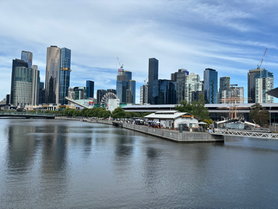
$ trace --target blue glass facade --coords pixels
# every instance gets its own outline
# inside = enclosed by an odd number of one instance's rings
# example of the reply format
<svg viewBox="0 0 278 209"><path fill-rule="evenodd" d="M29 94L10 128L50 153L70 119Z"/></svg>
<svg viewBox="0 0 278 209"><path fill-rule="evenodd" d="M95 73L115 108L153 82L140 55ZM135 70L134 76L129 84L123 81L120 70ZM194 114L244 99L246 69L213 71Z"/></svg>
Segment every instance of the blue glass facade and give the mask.
<svg viewBox="0 0 278 209"><path fill-rule="evenodd" d="M218 72L215 70L210 68L206 68L204 72L204 98L207 104L216 104L217 102L218 84Z"/></svg>
<svg viewBox="0 0 278 209"><path fill-rule="evenodd" d="M157 85L158 77L158 60L155 58L150 58L149 61L148 81L148 102L151 104L157 104L156 101L157 103L158 90L154 88L154 85Z"/></svg>
<svg viewBox="0 0 278 209"><path fill-rule="evenodd" d="M136 81L134 80L130 80L129 84L129 88L131 95L130 99L133 104L135 104L136 94Z"/></svg>
<svg viewBox="0 0 278 209"><path fill-rule="evenodd" d="M126 74L127 81L126 79L127 83L127 89L129 89L129 81L132 80L132 72L128 71L124 71L125 76Z"/></svg>
<svg viewBox="0 0 278 209"><path fill-rule="evenodd" d="M21 51L21 60L25 61L24 62L28 63L28 68L31 68L32 64L32 60L33 54L31 52L27 51Z"/></svg>
<svg viewBox="0 0 278 209"><path fill-rule="evenodd" d="M68 104L68 101L64 98L68 96L68 89L70 85L70 81L71 63L71 50L66 48L61 48L61 62L60 81L60 97L59 102L61 105Z"/></svg>
<svg viewBox="0 0 278 209"><path fill-rule="evenodd" d="M87 98L94 98L94 81L87 80L86 82L87 94Z"/></svg>
<svg viewBox="0 0 278 209"><path fill-rule="evenodd" d="M158 79L160 80L156 80L153 85L154 93L154 98L153 98L155 103L153 104L176 104L176 84L174 81L163 79Z"/></svg>
<svg viewBox="0 0 278 209"><path fill-rule="evenodd" d="M127 102L126 97L127 99L126 91L127 93L127 82L122 80L118 80L116 84L116 90L118 99L119 97L120 103L125 103Z"/></svg>

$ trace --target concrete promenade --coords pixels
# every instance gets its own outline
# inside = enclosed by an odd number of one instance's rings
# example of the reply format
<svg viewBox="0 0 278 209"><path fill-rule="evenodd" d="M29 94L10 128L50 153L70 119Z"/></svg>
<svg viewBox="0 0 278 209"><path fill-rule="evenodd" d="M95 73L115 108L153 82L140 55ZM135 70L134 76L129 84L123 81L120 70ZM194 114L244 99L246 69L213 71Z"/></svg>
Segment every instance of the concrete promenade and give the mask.
<svg viewBox="0 0 278 209"><path fill-rule="evenodd" d="M180 132L176 130L162 129L154 128L142 125L136 125L124 123L118 123L122 125L121 127L131 130L154 136L159 137L163 139L172 141L177 142L188 142L192 143L193 142L197 143L212 142L224 142L224 136L222 135L215 135L217 134L212 135L206 132L189 132L183 131L181 134ZM75 119L71 118L74 120L77 120L92 123L99 123L113 125L113 121L109 120L100 120L83 118ZM63 119L72 119L70 118L60 118Z"/></svg>

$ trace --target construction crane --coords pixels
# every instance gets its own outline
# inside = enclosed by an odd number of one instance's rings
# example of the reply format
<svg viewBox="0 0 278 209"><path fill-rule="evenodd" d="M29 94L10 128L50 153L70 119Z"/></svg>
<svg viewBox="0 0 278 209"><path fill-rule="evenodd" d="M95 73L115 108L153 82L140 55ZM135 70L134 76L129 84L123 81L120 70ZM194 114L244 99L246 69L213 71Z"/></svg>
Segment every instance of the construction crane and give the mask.
<svg viewBox="0 0 278 209"><path fill-rule="evenodd" d="M121 71L123 68L123 64L121 64L118 57L117 58Z"/></svg>
<svg viewBox="0 0 278 209"><path fill-rule="evenodd" d="M148 84L147 83L148 78L145 78L144 81L144 85Z"/></svg>
<svg viewBox="0 0 278 209"><path fill-rule="evenodd" d="M267 51L267 47L266 49L263 56L261 61L259 65L257 65L257 69L260 69L264 59L265 55Z"/></svg>

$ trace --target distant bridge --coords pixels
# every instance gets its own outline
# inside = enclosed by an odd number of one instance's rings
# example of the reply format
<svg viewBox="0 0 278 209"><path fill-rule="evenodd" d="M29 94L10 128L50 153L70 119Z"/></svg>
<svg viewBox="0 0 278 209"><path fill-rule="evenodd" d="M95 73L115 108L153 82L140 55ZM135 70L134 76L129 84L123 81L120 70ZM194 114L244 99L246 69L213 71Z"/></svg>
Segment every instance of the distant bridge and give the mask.
<svg viewBox="0 0 278 209"><path fill-rule="evenodd" d="M230 130L222 129L214 129L214 132L210 133L213 135L232 136L243 137L264 138L269 139L278 139L278 134L276 133L275 133L257 132L245 130L238 130L228 129Z"/></svg>
<svg viewBox="0 0 278 209"><path fill-rule="evenodd" d="M33 118L50 119L55 119L55 114L39 113L20 112L4 112L0 111L0 118L7 117L25 118L28 119Z"/></svg>

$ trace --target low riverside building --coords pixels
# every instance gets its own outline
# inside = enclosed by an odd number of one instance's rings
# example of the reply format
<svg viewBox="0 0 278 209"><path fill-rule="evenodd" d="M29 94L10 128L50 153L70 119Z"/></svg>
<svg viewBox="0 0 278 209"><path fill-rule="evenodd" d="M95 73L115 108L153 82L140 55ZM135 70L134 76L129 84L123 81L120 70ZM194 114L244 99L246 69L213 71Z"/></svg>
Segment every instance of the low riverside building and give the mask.
<svg viewBox="0 0 278 209"><path fill-rule="evenodd" d="M171 111L156 111L156 112L146 116L143 118L147 118L150 121L154 121L160 124L160 127L163 128L178 129L180 124L185 124L189 127L196 128L198 127L198 121L194 116L190 114L185 112Z"/></svg>

